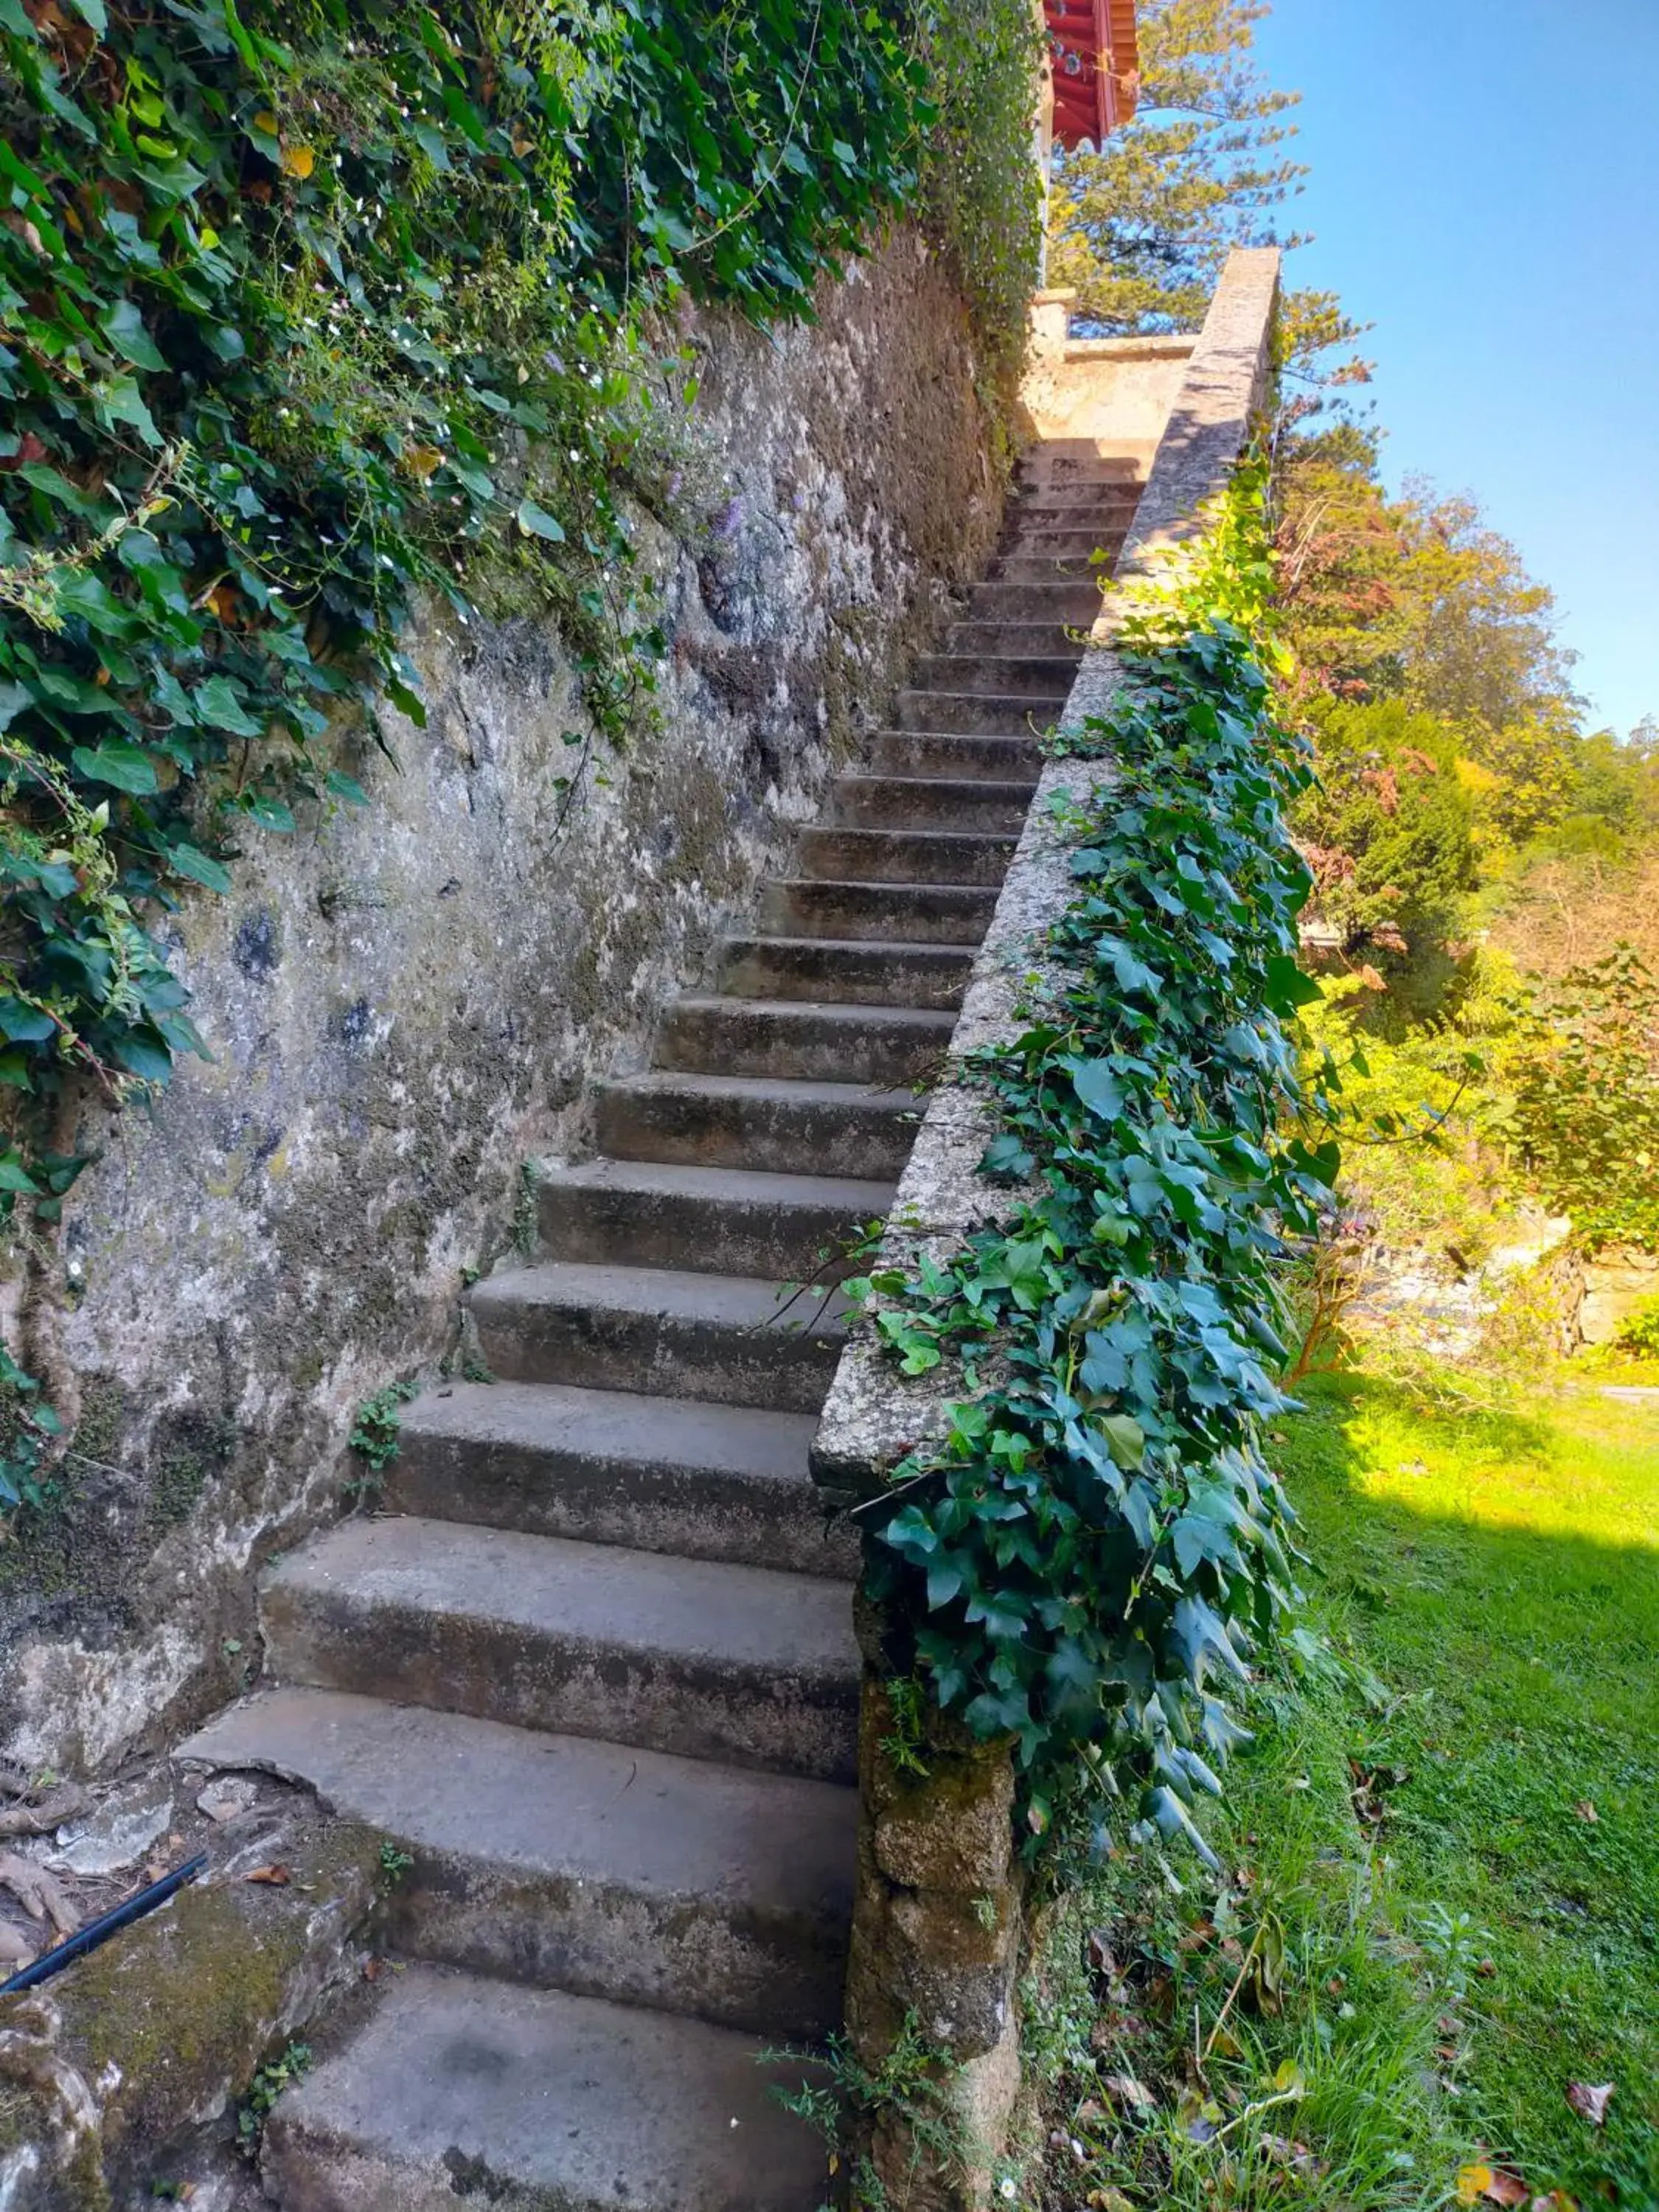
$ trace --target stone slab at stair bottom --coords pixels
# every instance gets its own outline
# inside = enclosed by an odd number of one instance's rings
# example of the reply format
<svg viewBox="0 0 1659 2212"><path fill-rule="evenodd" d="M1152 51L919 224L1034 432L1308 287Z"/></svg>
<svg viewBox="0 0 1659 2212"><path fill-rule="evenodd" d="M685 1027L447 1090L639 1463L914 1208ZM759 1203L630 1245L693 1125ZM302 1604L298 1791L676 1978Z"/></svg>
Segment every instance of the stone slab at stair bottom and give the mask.
<svg viewBox="0 0 1659 2212"><path fill-rule="evenodd" d="M1067 448L1064 489L1037 454L988 577L799 840L793 872L763 888L755 923L718 951L709 987L665 1008L651 1069L594 1087L598 1158L542 1172L538 1256L475 1285L468 1301L481 1357L501 1381L437 1389L409 1408L378 1517L348 1520L269 1571L261 1593L270 1686L212 1723L180 1755L211 1765L264 1766L313 1784L330 1805L384 1832L415 1863L384 1908L390 1954L369 2014L276 2110L266 2130L263 2181L283 2212L448 2212L468 2195L510 2212L812 2212L823 2196L823 2147L769 2095L762 2049L836 2026L851 1905L857 1808L852 1784L860 1668L851 1632L851 1541L823 1532L805 1454L845 1331L833 1289L855 1241L887 1208L921 1119L916 1090L943 1053L1041 765L1037 737L1066 697L1098 594L1134 511L1133 466Z"/></svg>

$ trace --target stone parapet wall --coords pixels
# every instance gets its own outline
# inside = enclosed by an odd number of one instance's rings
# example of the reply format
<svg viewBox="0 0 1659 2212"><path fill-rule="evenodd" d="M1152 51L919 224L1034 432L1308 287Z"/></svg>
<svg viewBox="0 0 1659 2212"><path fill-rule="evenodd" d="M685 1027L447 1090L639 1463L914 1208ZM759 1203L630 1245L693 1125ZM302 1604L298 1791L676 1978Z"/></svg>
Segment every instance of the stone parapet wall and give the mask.
<svg viewBox="0 0 1659 2212"><path fill-rule="evenodd" d="M1020 1887L1006 1824L1014 1797L1012 1751L993 1746L973 1753L942 1728L920 1747L927 1778L893 1772L881 1746L892 1740L878 1624L867 1622L863 1829L848 2014L855 2057L878 2074L907 2014L944 2063L939 2090L961 2153L952 2171L911 2130L888 2120L865 2147L888 2194L913 2206L984 2203L1018 2081L1015 1980L1019 1953ZM1102 776L1099 763L1061 759L1045 765L963 1006L942 1075L933 1088L876 1264L910 1269L924 1255L944 1258L973 1230L1005 1216L1010 1200L978 1174L980 1158L995 1130L994 1107L962 1077L966 1055L1020 1033L1017 1008L1041 959L1044 934L1076 895L1068 843L1053 824L1055 799L1085 796ZM1276 250L1233 253L1176 390L1115 577L1120 583L1150 571L1163 553L1199 528L1198 510L1223 487L1245 449L1267 392L1279 258ZM943 1438L954 1389L937 1374L908 1382L862 1330L842 1354L813 1448L814 1473L830 1496L845 1504L880 1494L890 1470L914 1449ZM1094 391L1069 411L1060 382L1072 370L1040 354L1035 373L1042 417L1114 450L1118 420ZM1060 726L1077 727L1107 710L1121 674L1111 649L1109 601L1070 695ZM891 1934L913 1922L942 1931L943 1953L927 1957ZM1145 394L1132 393L1126 413L1132 426L1144 421ZM896 1807L902 1807L903 1852L890 1847ZM987 1974L1001 1977L995 2002L987 1996ZM1074 373L1091 379L1098 372L1087 360Z"/></svg>
<svg viewBox="0 0 1659 2212"><path fill-rule="evenodd" d="M80 1392L75 1435L45 1512L24 1516L0 1553L0 1749L25 1769L94 1770L224 1702L254 1655L252 1581L262 1559L337 1509L353 1409L365 1397L453 1344L465 1271L489 1267L525 1215L524 1162L583 1152L588 1079L643 1061L662 999L696 981L708 948L816 811L829 771L887 711L892 688L996 536L1003 495L963 303L917 234L905 230L820 295L817 324L763 332L724 313L687 317L701 388L686 457L706 522L678 536L642 517L640 531L665 579L661 727L564 795L586 727L576 675L550 618L467 626L434 615L410 636L428 709L424 730L383 709L393 768L365 736L349 759L371 803L279 839L249 831L228 900L193 897L168 926L212 1065L185 1064L152 1115L84 1115L78 1142L100 1155L73 1193L60 1251L38 1259Z"/></svg>

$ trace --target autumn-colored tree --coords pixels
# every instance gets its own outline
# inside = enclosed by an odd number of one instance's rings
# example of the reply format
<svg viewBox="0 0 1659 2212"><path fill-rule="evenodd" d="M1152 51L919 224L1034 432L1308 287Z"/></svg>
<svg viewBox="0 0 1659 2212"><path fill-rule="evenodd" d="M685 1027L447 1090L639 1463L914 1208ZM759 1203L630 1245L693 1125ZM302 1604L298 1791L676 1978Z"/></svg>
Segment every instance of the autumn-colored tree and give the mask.
<svg viewBox="0 0 1659 2212"><path fill-rule="evenodd" d="M1307 702L1320 765L1319 782L1298 804L1293 823L1298 843L1316 875L1315 908L1320 920L1340 932L1351 951L1419 963L1458 933L1468 894L1477 881L1473 799L1458 768L1458 732L1437 717L1412 710L1401 700L1343 702L1326 696Z"/></svg>

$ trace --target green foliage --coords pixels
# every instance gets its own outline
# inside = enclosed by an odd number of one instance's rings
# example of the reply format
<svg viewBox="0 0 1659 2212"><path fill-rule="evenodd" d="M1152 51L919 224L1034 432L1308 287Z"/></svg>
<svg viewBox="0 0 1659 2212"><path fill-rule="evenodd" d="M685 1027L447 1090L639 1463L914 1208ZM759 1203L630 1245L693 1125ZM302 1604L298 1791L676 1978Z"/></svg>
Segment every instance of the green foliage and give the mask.
<svg viewBox="0 0 1659 2212"><path fill-rule="evenodd" d="M1633 948L1621 945L1536 994L1509 1066L1507 1133L1526 1174L1552 1206L1568 1214L1587 1249L1614 1243L1659 1250L1659 979Z"/></svg>
<svg viewBox="0 0 1659 2212"><path fill-rule="evenodd" d="M886 2057L874 2069L861 2063L845 2038L831 2035L823 2049L811 2055L811 2075L793 2090L775 2085L772 2093L779 2105L818 2132L830 2152L831 2174L847 2166L851 2199L871 2212L903 2212L925 2178L959 2174L970 2157L959 2120L940 2092L952 2063L928 2041L916 2014L908 2013ZM896 2197L862 2147L876 2125L882 2127L890 2145L908 2143L912 2166ZM768 2050L760 2055L768 2065L793 2060L799 2053Z"/></svg>
<svg viewBox="0 0 1659 2212"><path fill-rule="evenodd" d="M1197 328L1227 252L1233 245L1267 243L1273 232L1272 212L1298 186L1306 167L1284 156L1291 128L1283 118L1299 98L1265 84L1251 60L1254 26L1268 10L1253 0L1138 0L1137 15L1141 74L1136 115L1098 150L1066 153L1058 160L1051 225L1050 279L1079 289L1078 313L1089 324L1113 330Z"/></svg>
<svg viewBox="0 0 1659 2212"><path fill-rule="evenodd" d="M1041 56L1034 12L1028 0L923 0L918 29L932 101L939 110L923 151L920 195L924 217L945 246L994 368L1006 378L1017 371L1023 357L1030 296L1037 278L1042 198L1031 151L1033 90Z"/></svg>
<svg viewBox="0 0 1659 2212"><path fill-rule="evenodd" d="M382 1892L388 1892L399 1886L412 1870L416 1863L413 1857L389 1838L382 1841L380 1848L378 1876Z"/></svg>
<svg viewBox="0 0 1659 2212"><path fill-rule="evenodd" d="M196 890L224 892L243 842L365 797L338 754L343 726L378 696L423 719L398 633L418 593L447 598L459 619L538 604L557 613L598 733L617 743L648 715L663 640L629 507L672 504L674 478L662 426L694 391L644 338L684 289L765 318L809 313L814 283L915 196L929 127L941 116L932 202L994 315L1006 317L1019 225L986 159L947 191L939 179L981 118L1010 102L1012 0L934 6L926 19L842 0L745 7L651 0L476 0L439 14L409 0L365 13L334 0L131 0L64 10L0 6L0 1064L10 1140L0 1139L0 1221L50 1223L81 1164L52 1153L50 1130L66 1095L89 1085L112 1105L165 1084L179 1052L205 1053L157 928ZM51 1435L25 1379L12 1376L16 1432L0 1504L15 1503ZM995 65L975 40L994 21Z"/></svg>
<svg viewBox="0 0 1659 2212"><path fill-rule="evenodd" d="M419 1386L416 1382L405 1380L392 1382L360 1402L349 1439L350 1447L365 1460L377 1478L400 1450L401 1407L417 1395Z"/></svg>
<svg viewBox="0 0 1659 2212"><path fill-rule="evenodd" d="M1309 880L1286 836L1282 810L1307 780L1303 753L1273 723L1259 631L1271 574L1261 526L1261 483L1237 485L1198 556L1130 620L1121 639L1126 679L1112 714L1086 736L1114 768L1067 819L1079 896L1049 936L1051 982L1032 995L1019 1037L970 1061L1002 1124L982 1167L1018 1190L1006 1225L975 1232L956 1254L868 1278L878 1328L913 1373L957 1361L968 1388L945 1447L901 1463L884 1512L867 1502L866 1586L885 1611L892 1660L980 1736L1012 1735L1026 1774L1026 1819L1038 1836L1083 1783L1144 1782L1133 1832L1196 1838L1189 1808L1240 1732L1211 1685L1247 1678L1246 1652L1273 1640L1294 1600L1287 1516L1260 1449L1260 1422L1284 1402L1270 1376L1286 1357L1275 1328L1284 1233L1311 1229L1335 1170L1334 1146L1311 1147L1285 1127L1300 1093L1287 1021L1316 992L1296 968L1296 916Z"/></svg>
<svg viewBox="0 0 1659 2212"><path fill-rule="evenodd" d="M290 2040L278 2057L258 2068L237 2112L236 2146L242 2157L253 2161L258 2155L265 2121L283 2093L304 2075L313 2061L310 2045Z"/></svg>
<svg viewBox="0 0 1659 2212"><path fill-rule="evenodd" d="M1402 959L1437 951L1455 934L1476 876L1473 800L1458 770L1457 732L1432 714L1413 714L1398 700L1344 703L1324 696L1310 703L1309 720L1316 738L1320 776L1293 811L1292 825L1315 876L1315 902L1322 919L1338 928L1349 946L1360 943Z"/></svg>
<svg viewBox="0 0 1659 2212"><path fill-rule="evenodd" d="M1645 1358L1659 1358L1659 1297L1647 1301L1627 1319L1617 1340L1617 1348Z"/></svg>

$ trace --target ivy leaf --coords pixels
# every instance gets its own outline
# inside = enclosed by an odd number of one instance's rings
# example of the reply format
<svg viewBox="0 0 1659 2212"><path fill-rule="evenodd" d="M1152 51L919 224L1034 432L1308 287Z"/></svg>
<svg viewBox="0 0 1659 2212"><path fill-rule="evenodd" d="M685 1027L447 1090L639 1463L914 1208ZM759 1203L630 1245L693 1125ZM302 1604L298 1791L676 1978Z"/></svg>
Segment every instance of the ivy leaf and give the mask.
<svg viewBox="0 0 1659 2212"><path fill-rule="evenodd" d="M1285 954L1270 954L1264 966L1264 999L1274 1012L1292 1012L1297 1008L1317 1002L1322 996L1318 984L1302 969L1295 959Z"/></svg>
<svg viewBox="0 0 1659 2212"><path fill-rule="evenodd" d="M136 301L125 296L114 303L101 321L101 328L122 356L137 367L161 373L168 365L149 334Z"/></svg>
<svg viewBox="0 0 1659 2212"><path fill-rule="evenodd" d="M520 504L516 518L518 527L525 534L536 536L552 542L563 542L566 533L558 520L532 500L526 498Z"/></svg>
<svg viewBox="0 0 1659 2212"><path fill-rule="evenodd" d="M106 741L94 749L75 747L70 758L78 773L90 781L106 783L134 796L154 794L159 787L154 763L149 754L139 747L118 741Z"/></svg>
<svg viewBox="0 0 1659 2212"><path fill-rule="evenodd" d="M205 727L219 729L233 735L252 738L262 735L262 726L248 716L240 694L230 678L220 674L205 680L190 695L191 709L198 720Z"/></svg>
<svg viewBox="0 0 1659 2212"><path fill-rule="evenodd" d="M118 375L94 388L94 401L98 411L112 423L125 422L134 428L149 445L159 446L163 441L134 378Z"/></svg>
<svg viewBox="0 0 1659 2212"><path fill-rule="evenodd" d="M41 1187L27 1174L16 1151L9 1149L0 1154L0 1189L21 1195L34 1196L42 1195Z"/></svg>
<svg viewBox="0 0 1659 2212"><path fill-rule="evenodd" d="M167 850L167 861L173 872L220 894L228 894L232 888L232 878L224 866L186 842L172 844Z"/></svg>
<svg viewBox="0 0 1659 2212"><path fill-rule="evenodd" d="M111 1055L118 1066L143 1080L164 1086L169 1082L173 1070L173 1056L159 1036L135 1028L116 1040L111 1047Z"/></svg>
<svg viewBox="0 0 1659 2212"><path fill-rule="evenodd" d="M1146 1434L1140 1425L1128 1415L1113 1414L1098 1418L1096 1424L1109 1444L1115 1463L1128 1471L1138 1470L1144 1462L1146 1449Z"/></svg>
<svg viewBox="0 0 1659 2212"><path fill-rule="evenodd" d="M0 1030L8 1037L18 1042L40 1042L56 1034L58 1024L38 1008L14 997L0 997Z"/></svg>
<svg viewBox="0 0 1659 2212"><path fill-rule="evenodd" d="M1066 1062L1078 1097L1090 1111L1103 1120L1115 1121L1123 1111L1124 1096L1121 1084L1106 1060L1073 1059Z"/></svg>

